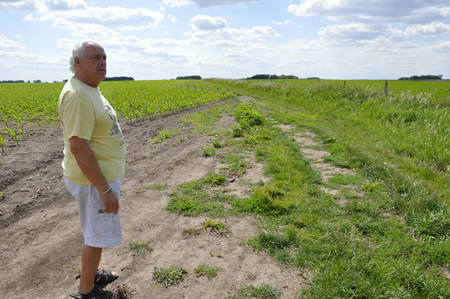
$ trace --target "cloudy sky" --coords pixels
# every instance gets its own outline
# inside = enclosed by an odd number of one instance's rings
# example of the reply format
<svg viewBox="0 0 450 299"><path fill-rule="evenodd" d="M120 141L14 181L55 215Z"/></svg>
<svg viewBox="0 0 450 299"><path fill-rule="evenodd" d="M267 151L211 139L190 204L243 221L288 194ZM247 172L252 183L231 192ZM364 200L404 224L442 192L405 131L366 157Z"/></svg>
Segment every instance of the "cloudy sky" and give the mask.
<svg viewBox="0 0 450 299"><path fill-rule="evenodd" d="M396 79L403 76L431 74L450 79L450 0L161 0L155 1L133 0L124 1L46 0L0 0L0 80L40 80L48 82L59 81L71 77L67 62L71 49L77 42L88 39L100 42L108 55L108 76L130 76L138 80L167 79L188 75L199 75L203 77L240 78L260 74L290 74L305 77L315 76L332 79Z"/></svg>

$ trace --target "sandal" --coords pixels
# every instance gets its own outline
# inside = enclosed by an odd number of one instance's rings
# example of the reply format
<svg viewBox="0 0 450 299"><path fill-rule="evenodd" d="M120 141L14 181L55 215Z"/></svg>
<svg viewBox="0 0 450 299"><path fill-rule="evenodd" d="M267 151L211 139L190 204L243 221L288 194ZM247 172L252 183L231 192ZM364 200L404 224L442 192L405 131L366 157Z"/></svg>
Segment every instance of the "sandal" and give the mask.
<svg viewBox="0 0 450 299"><path fill-rule="evenodd" d="M113 297L114 293L110 291L106 291L101 289L96 286L94 286L90 293L86 294L78 294L80 293L73 292L69 294L72 298L81 299L89 299L93 298L98 299L110 299ZM117 294L119 295L115 298L118 299L127 299L121 294Z"/></svg>
<svg viewBox="0 0 450 299"><path fill-rule="evenodd" d="M112 270L100 270L98 269L95 275L95 279L94 284L97 285L103 284L111 282L115 280L119 277L118 275L114 276L112 273ZM76 276L76 279L79 279L81 277L81 273Z"/></svg>

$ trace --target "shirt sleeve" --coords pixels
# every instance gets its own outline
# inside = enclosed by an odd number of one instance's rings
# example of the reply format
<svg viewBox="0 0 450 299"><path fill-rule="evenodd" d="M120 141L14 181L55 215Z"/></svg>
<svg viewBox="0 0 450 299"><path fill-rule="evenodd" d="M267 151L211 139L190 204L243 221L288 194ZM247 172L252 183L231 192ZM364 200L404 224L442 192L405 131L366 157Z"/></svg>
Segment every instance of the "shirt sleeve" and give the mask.
<svg viewBox="0 0 450 299"><path fill-rule="evenodd" d="M95 110L92 104L85 100L82 95L78 95L74 93L69 92L63 97L61 120L64 126L66 134L66 138L69 139L76 136L83 139L90 140L95 126Z"/></svg>

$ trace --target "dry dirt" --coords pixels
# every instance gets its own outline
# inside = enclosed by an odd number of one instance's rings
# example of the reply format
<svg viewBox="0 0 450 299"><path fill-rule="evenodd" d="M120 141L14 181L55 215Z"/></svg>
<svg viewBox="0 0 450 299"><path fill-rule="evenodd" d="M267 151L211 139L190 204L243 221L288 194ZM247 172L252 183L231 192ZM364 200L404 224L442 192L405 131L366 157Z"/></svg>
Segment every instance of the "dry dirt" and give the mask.
<svg viewBox="0 0 450 299"><path fill-rule="evenodd" d="M298 298L305 283L298 270L278 263L264 252L256 252L251 248L240 243L258 234L257 219L250 217L217 219L226 223L231 232L225 237L203 231L199 236L183 236L182 230L188 228L200 228L206 217L193 218L180 216L164 210L169 200L169 195L177 184L202 178L210 171L217 169L220 165L218 158L202 157L201 146L211 144L212 136L181 135L186 141L178 142L175 138L151 148L149 144L161 130L173 129L180 126L179 121L182 116L208 108L202 107L134 125L121 124L127 147L127 165L121 193L121 213L123 236L123 246L105 249L100 267L117 271L120 277L113 283L104 287L110 290L117 285L125 283L135 290L133 299L162 298L225 298L231 288L249 284L257 286L268 284L282 291L280 298ZM0 192L4 192L4 197L0 197L0 289L2 298L69 298L68 294L77 288L74 268L80 267L80 256L83 240L78 218L76 202L66 190L63 180L61 167L63 142L62 131L53 127L33 129L25 141L18 146L9 145L6 152L0 156ZM176 286L165 287L153 278L154 267L184 268L188 271L183 282ZM268 180L262 176L263 165L254 163L248 173L227 186L241 196L248 196L248 181ZM143 258L124 253L129 242L148 243L154 249ZM197 278L194 269L203 263L224 269L215 277L210 279L204 276ZM215 129L228 129L235 123L233 118L225 113ZM145 190L141 192L143 185L167 184L168 188L162 191Z"/></svg>

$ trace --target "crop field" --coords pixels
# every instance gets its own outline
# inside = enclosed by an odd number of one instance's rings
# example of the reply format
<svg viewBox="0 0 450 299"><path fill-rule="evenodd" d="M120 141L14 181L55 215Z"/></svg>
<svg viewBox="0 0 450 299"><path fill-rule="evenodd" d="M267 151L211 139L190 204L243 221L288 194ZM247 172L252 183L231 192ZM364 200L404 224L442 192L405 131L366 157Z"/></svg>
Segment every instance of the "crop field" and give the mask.
<svg viewBox="0 0 450 299"><path fill-rule="evenodd" d="M153 297L216 298L296 298L319 299L352 298L450 298L450 82L415 82L389 81L388 95L384 94L384 81L342 80L221 80L202 81L161 81L103 82L99 88L121 117L127 148L127 163L121 199L125 245L106 252L110 268L122 269L119 281L136 290L135 299ZM49 293L51 298L66 298L66 290L77 287L71 271L79 264L78 240L80 236L74 202L67 193L61 176L62 132L58 127L57 102L63 83L49 84L0 84L0 126L4 144L0 169L6 175L0 182L0 261L0 286L13 299L16 291L28 295ZM41 280L39 284L24 284L19 280L24 271Z"/></svg>
<svg viewBox="0 0 450 299"><path fill-rule="evenodd" d="M230 93L211 84L203 82L178 80L179 81L140 81L112 82L103 82L101 91L115 109L122 119L129 123L134 123L154 117L175 112L202 105L209 102L213 102L230 96ZM13 83L0 85L0 146L3 152L7 142L18 143L26 137L27 131L36 126L57 126L58 119L57 108L59 95L64 83L42 84Z"/></svg>

